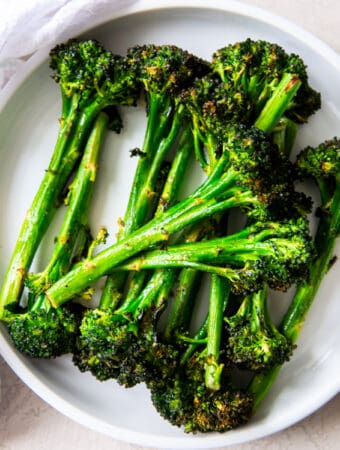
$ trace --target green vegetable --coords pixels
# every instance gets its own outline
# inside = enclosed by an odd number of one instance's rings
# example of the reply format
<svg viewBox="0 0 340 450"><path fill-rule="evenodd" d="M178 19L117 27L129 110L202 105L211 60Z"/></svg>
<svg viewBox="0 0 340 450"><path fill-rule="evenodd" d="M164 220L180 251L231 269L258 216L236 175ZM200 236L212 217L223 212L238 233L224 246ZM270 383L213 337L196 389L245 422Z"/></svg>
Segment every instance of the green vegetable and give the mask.
<svg viewBox="0 0 340 450"><path fill-rule="evenodd" d="M50 162L35 196L22 224L17 241L10 260L0 294L0 305L18 301L22 292L24 281L38 246L60 202L68 182L81 156L83 147L95 119L101 111L110 106L120 104L131 105L135 104L139 89L135 82L134 73L125 59L105 50L98 42L92 40L80 41L72 40L65 44L58 45L50 52L50 65L54 72L53 77L60 86L62 101L62 114L60 120L60 127L56 144Z"/></svg>
<svg viewBox="0 0 340 450"><path fill-rule="evenodd" d="M26 282L30 290L27 306L23 308L18 301L2 302L0 308L0 318L8 324L8 330L16 348L26 355L37 358L52 358L74 350L76 337L78 334L81 317L81 306L69 305L54 309L44 295L44 290L70 270L75 254L85 254L88 248L89 236L87 221L87 216L96 175L101 144L106 132L109 118L106 113L100 113L94 124L92 132L87 142L79 168L70 186L66 202L67 206L63 222L49 263L43 272L29 275Z"/></svg>
<svg viewBox="0 0 340 450"><path fill-rule="evenodd" d="M214 170L204 183L192 194L143 226L127 238L120 241L104 250L91 259L87 259L77 265L68 273L47 290L46 294L54 307L59 306L87 287L91 282L108 273L124 260L156 244L166 243L170 235L197 221L221 211L238 206L247 211L251 208L250 215L255 218L265 218L269 211L274 210L278 215L284 212L286 206L292 209L291 203L300 202L301 196L296 194L291 185L289 163L285 162L285 169L281 158L275 149L269 150L271 143L259 130L240 128L230 130L224 144L224 151Z"/></svg>
<svg viewBox="0 0 340 450"><path fill-rule="evenodd" d="M320 144L317 148L307 147L299 153L296 163L303 177L312 178L318 187L321 201L319 212L320 219L314 241L316 256L309 266L309 274L304 281L299 284L291 303L282 321L280 328L281 333L293 343L297 341L308 312L315 298L319 288L334 260L334 249L336 241L340 233L340 142L337 137ZM277 365L267 373L256 375L249 387L249 391L255 395L255 409L259 405L269 390L280 370L282 365Z"/></svg>

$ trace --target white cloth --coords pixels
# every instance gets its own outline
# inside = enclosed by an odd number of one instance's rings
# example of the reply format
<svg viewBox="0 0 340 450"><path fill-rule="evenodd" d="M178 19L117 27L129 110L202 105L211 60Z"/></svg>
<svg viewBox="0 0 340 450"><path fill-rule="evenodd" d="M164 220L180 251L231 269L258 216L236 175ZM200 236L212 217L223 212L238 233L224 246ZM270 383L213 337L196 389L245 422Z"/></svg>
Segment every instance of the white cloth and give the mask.
<svg viewBox="0 0 340 450"><path fill-rule="evenodd" d="M52 47L58 42L64 41L82 32L90 23L94 26L103 21L117 8L128 3L133 3L139 0L0 0L0 89L26 59L41 47L46 46Z"/></svg>

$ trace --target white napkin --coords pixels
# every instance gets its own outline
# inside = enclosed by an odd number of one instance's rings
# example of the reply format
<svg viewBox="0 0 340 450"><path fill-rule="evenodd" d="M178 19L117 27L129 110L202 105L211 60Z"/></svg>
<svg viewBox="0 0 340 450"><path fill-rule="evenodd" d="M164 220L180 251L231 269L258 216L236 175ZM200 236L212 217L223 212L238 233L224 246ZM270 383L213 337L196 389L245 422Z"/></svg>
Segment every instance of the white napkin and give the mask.
<svg viewBox="0 0 340 450"><path fill-rule="evenodd" d="M13 74L33 53L43 46L53 47L57 42L63 41L82 32L90 22L93 26L103 21L114 11L124 4L133 3L139 0L0 0L0 89Z"/></svg>

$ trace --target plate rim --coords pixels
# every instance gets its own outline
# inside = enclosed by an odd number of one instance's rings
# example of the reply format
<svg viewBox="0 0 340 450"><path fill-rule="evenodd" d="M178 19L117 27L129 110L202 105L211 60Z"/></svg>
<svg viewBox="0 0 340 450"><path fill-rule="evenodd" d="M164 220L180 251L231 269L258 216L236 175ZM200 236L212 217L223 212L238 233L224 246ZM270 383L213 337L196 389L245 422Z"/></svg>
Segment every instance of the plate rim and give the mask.
<svg viewBox="0 0 340 450"><path fill-rule="evenodd" d="M15 373L33 392L62 414L79 423L93 430L124 442L151 447L169 448L178 449L198 449L215 448L248 442L268 436L287 428L310 415L336 395L340 390L340 378L330 385L314 398L306 412L292 414L289 420L283 423L276 423L268 430L266 425L259 426L255 430L249 429L245 439L232 431L224 434L213 434L176 437L163 436L129 430L127 437L126 429L103 421L64 400L44 383L38 375L33 375L25 362L25 358L14 350L6 338L7 332L4 325L0 323L0 330L4 331L0 336L0 354ZM259 7L232 0L221 1L217 0L164 0L160 3L156 0L140 0L136 3L128 1L117 9L113 9L110 15L82 27L77 34L83 33L114 20L136 14L160 10L196 9L200 10L205 9L213 11L219 10L224 12L237 14L261 21L292 36L320 55L340 73L340 57L337 52L320 39L289 20ZM0 92L0 114L15 92L46 59L49 52L50 46L41 49L31 56Z"/></svg>

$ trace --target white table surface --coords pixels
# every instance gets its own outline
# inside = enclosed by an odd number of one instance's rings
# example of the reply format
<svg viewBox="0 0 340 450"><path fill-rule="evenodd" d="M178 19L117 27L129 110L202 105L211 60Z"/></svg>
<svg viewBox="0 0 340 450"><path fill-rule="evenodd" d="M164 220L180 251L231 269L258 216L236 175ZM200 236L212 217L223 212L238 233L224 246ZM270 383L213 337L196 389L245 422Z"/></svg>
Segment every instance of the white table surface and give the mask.
<svg viewBox="0 0 340 450"><path fill-rule="evenodd" d="M116 441L87 429L65 417L48 405L28 389L11 370L0 357L0 450L73 450L77 449L88 450L137 450L139 447ZM340 448L340 394L314 414L292 427L263 439L237 446L227 447L231 450L254 450L259 449L282 450L314 450L318 449L327 450L336 450ZM242 0L243 2L262 7L289 19L316 35L335 49L340 52L340 0Z"/></svg>

